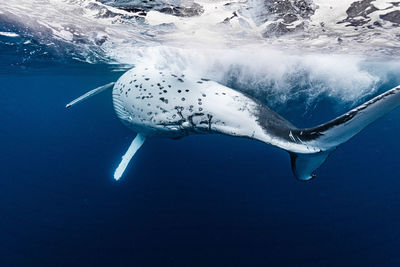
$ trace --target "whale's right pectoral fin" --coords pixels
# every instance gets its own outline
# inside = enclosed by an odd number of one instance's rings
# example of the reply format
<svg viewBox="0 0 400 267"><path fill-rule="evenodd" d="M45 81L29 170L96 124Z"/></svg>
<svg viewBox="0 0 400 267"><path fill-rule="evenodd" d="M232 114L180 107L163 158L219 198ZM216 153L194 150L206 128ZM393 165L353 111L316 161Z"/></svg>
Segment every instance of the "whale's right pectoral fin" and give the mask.
<svg viewBox="0 0 400 267"><path fill-rule="evenodd" d="M115 82L111 82L111 83L98 87L88 92L72 101L66 105L66 108L70 108L72 106L85 100L102 92L108 89L110 89L114 86Z"/></svg>
<svg viewBox="0 0 400 267"><path fill-rule="evenodd" d="M146 138L145 136L139 133L138 133L134 140L133 140L126 153L122 156L122 160L116 170L115 169L114 178L115 180L119 180L123 174L125 170L132 158L139 149L143 144Z"/></svg>

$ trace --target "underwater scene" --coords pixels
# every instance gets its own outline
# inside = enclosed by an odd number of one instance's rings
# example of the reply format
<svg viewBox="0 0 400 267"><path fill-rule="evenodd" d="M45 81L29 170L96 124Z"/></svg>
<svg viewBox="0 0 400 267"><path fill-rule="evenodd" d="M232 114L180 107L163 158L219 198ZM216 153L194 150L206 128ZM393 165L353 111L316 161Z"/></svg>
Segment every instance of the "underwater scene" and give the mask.
<svg viewBox="0 0 400 267"><path fill-rule="evenodd" d="M340 266L400 266L400 140L400 1L372 0L236 0L8 0L0 2L0 266Z"/></svg>

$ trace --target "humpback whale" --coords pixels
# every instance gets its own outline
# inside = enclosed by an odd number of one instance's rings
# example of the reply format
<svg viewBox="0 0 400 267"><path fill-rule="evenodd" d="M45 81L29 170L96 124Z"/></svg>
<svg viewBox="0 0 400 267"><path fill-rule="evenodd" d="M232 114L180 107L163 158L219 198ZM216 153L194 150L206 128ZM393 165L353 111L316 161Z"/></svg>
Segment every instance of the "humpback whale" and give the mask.
<svg viewBox="0 0 400 267"><path fill-rule="evenodd" d="M68 108L88 98L111 88L114 109L121 122L137 134L114 174L114 178L118 180L122 175L129 162L148 137L161 137L177 139L192 134L221 134L252 139L281 148L290 154L291 164L294 175L300 180L305 181L315 177L315 172L326 160L331 153L341 144L347 141L371 123L396 108L400 105L400 86L395 87L340 116L324 124L312 128L300 129L256 99L211 80L176 72L166 69L161 69L148 65L139 65L125 73L116 81L97 88L87 93L67 104Z"/></svg>

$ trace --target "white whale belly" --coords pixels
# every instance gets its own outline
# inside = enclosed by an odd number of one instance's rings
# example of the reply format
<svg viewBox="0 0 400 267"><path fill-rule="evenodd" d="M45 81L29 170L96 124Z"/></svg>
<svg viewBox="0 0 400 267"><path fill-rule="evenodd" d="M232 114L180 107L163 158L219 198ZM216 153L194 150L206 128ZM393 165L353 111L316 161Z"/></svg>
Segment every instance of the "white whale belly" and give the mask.
<svg viewBox="0 0 400 267"><path fill-rule="evenodd" d="M160 70L150 67L139 67L126 72L116 83L113 90L113 97L114 107L119 118L132 130L150 135L157 135L171 137L178 137L193 133L208 133L219 132L239 136L245 136L264 135L262 128L257 123L254 115L257 105L253 100L236 91L212 81L199 78L189 77L183 74Z"/></svg>

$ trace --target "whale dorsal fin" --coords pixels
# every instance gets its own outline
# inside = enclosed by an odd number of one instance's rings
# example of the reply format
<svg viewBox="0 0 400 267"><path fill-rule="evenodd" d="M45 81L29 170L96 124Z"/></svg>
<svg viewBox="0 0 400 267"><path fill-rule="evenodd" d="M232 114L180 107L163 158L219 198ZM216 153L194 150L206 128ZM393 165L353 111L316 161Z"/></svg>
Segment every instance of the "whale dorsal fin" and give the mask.
<svg viewBox="0 0 400 267"><path fill-rule="evenodd" d="M132 158L139 149L143 144L146 138L145 136L139 133L138 133L134 140L133 140L126 153L122 156L122 160L116 170L115 169L114 178L115 180L119 180L123 174L125 170Z"/></svg>
<svg viewBox="0 0 400 267"><path fill-rule="evenodd" d="M75 99L66 105L66 108L69 108L74 105L81 102L106 90L112 88L115 83L116 82L112 82L107 84L96 88Z"/></svg>

